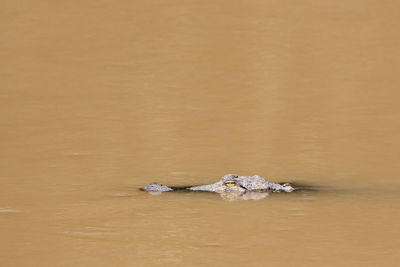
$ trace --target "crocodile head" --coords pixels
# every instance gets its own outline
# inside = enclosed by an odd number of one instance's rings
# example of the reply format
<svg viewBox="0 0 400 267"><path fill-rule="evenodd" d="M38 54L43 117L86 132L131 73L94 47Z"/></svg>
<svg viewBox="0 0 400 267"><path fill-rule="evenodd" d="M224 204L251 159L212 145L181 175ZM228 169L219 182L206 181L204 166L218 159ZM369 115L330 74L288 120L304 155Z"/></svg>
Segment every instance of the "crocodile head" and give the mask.
<svg viewBox="0 0 400 267"><path fill-rule="evenodd" d="M225 175L221 180L213 184L198 186L196 186L188 188L189 190L198 191L205 191L221 193L224 192L233 192L242 193L248 190L244 187L242 187L237 175L229 174L230 175Z"/></svg>
<svg viewBox="0 0 400 267"><path fill-rule="evenodd" d="M240 176L233 174L228 174L221 178L221 180L213 184L192 187L188 188L189 190L200 191L207 191L220 193L223 192L235 192L258 191L276 191L290 192L294 190L291 186L286 184L282 185L268 182L263 178L257 175L253 176Z"/></svg>

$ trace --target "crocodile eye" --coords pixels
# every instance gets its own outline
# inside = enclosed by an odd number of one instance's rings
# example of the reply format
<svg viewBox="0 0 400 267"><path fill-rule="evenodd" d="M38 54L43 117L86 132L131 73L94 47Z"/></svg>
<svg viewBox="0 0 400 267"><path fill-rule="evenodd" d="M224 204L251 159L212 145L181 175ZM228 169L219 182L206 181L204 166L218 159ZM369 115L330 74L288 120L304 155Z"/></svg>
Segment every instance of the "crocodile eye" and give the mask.
<svg viewBox="0 0 400 267"><path fill-rule="evenodd" d="M224 184L225 186L230 187L236 186L236 182L234 181L226 181Z"/></svg>

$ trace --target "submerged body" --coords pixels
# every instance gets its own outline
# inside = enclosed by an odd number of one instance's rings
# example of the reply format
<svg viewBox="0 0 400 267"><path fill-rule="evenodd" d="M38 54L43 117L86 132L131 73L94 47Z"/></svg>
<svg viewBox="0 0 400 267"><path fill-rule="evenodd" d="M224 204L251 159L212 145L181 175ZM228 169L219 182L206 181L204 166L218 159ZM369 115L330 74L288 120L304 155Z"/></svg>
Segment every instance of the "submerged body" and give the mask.
<svg viewBox="0 0 400 267"><path fill-rule="evenodd" d="M266 181L265 179L257 175L253 176L240 176L233 174L228 174L223 177L217 182L213 184L204 185L200 186L193 186L185 188L186 190L195 191L203 191L221 193L237 193L242 194L248 192L290 192L294 190L294 188L288 184L283 184L283 185ZM159 183L152 183L141 190L155 193L160 192L173 191L175 188L168 187L163 185Z"/></svg>

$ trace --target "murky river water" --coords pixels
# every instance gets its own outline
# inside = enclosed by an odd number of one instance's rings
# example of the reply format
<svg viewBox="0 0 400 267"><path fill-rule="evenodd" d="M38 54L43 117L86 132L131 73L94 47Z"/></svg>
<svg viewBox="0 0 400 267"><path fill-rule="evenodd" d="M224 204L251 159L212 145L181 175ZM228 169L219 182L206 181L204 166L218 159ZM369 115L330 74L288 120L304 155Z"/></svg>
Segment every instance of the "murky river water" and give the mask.
<svg viewBox="0 0 400 267"><path fill-rule="evenodd" d="M200 266L398 266L400 259L400 179L400 137L400 74L400 5L394 1L145 1L4 1L0 2L0 103L1 107L0 120L0 250L1 266ZM153 181L175 186L212 183L227 173L246 175L258 174L275 182L292 182L312 186L319 190L286 194L273 194L262 200L226 201L217 194L176 192L153 196L137 189Z"/></svg>

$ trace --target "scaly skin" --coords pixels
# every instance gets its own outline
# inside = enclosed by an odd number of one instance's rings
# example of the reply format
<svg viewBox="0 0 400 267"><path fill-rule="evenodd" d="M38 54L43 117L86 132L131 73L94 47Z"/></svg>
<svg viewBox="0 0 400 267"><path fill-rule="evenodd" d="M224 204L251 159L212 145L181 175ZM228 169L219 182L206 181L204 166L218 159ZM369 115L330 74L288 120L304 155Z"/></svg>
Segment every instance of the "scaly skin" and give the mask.
<svg viewBox="0 0 400 267"><path fill-rule="evenodd" d="M220 193L235 193L242 194L246 192L290 192L294 190L294 188L287 184L282 185L274 183L270 183L263 178L257 175L253 176L240 176L233 174L229 174L224 176L221 180L213 184L199 186L195 186L186 188L187 190L196 191L204 191ZM151 183L146 187L141 190L152 192L160 192L173 191L174 189L163 185L159 183Z"/></svg>
<svg viewBox="0 0 400 267"><path fill-rule="evenodd" d="M172 191L173 189L163 185L159 183L152 183L150 184L141 190L143 190L149 192L161 192Z"/></svg>
<svg viewBox="0 0 400 267"><path fill-rule="evenodd" d="M274 183L270 183L263 178L257 175L253 176L240 176L233 174L229 174L224 176L221 180L213 184L193 187L189 187L188 190L199 191L205 191L221 193L222 192L235 192L258 191L286 192L290 192L295 189L289 185L282 185Z"/></svg>

